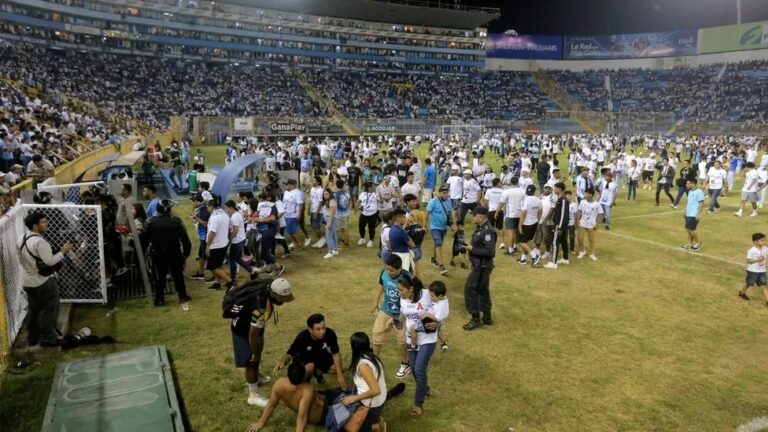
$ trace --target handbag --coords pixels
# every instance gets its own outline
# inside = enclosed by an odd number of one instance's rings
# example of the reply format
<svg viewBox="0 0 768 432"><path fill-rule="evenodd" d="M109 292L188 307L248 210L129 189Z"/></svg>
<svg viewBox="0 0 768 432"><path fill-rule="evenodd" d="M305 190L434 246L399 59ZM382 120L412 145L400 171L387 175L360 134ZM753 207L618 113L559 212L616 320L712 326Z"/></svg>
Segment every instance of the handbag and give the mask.
<svg viewBox="0 0 768 432"><path fill-rule="evenodd" d="M52 266L47 265L40 257L32 253L27 244L27 240L32 237L34 237L37 235L32 235L28 236L25 236L23 240L23 244L20 250L20 252L26 247L28 252L33 258L35 262L38 273L42 276L46 277L51 276L61 269L63 266L63 262L61 261L56 264Z"/></svg>

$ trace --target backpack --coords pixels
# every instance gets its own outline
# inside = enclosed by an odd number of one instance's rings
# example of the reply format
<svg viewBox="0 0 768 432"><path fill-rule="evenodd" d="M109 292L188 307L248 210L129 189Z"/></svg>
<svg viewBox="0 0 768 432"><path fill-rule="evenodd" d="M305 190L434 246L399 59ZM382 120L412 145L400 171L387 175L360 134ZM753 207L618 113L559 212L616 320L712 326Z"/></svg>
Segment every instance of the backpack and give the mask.
<svg viewBox="0 0 768 432"><path fill-rule="evenodd" d="M226 293L222 301L222 317L226 319L233 319L239 317L243 309L247 307L258 297L268 295L269 288L273 279L260 280L250 281L238 287L233 288Z"/></svg>
<svg viewBox="0 0 768 432"><path fill-rule="evenodd" d="M426 229L421 225L415 223L406 226L405 230L408 235L413 241L417 247L421 247L426 233Z"/></svg>

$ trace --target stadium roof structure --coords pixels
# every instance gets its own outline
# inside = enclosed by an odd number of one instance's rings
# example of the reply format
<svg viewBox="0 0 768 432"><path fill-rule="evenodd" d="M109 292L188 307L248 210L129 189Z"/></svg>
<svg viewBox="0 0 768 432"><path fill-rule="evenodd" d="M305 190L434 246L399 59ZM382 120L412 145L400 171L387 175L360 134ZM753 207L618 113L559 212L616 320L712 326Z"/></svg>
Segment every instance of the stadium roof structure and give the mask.
<svg viewBox="0 0 768 432"><path fill-rule="evenodd" d="M473 29L480 27L501 16L500 10L495 8L476 8L463 6L446 8L436 2L416 0L383 1L379 0L281 0L277 3L273 0L226 0L226 3L252 7L324 16L335 17L396 24L403 24L460 29Z"/></svg>

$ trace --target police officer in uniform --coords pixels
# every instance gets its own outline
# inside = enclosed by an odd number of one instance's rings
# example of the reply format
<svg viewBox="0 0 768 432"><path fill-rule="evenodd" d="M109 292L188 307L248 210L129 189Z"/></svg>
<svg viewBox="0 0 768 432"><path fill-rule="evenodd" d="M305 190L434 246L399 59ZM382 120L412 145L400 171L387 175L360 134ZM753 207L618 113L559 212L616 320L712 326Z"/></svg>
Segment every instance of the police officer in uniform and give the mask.
<svg viewBox="0 0 768 432"><path fill-rule="evenodd" d="M185 263L191 252L191 243L182 221L178 217L170 215L173 202L167 199L162 199L157 206L157 214L148 220L141 235L141 242L145 249L151 245L151 255L154 266L154 274L155 306L161 306L165 305L164 296L167 274L170 272L182 309L187 312L190 298L187 294L183 272Z"/></svg>
<svg viewBox="0 0 768 432"><path fill-rule="evenodd" d="M465 306L472 317L470 321L463 326L464 330L473 330L483 326L492 324L491 311L491 301L489 287L490 275L494 267L493 260L495 253L497 236L496 231L488 219L488 208L479 206L473 210L473 221L477 226L471 238L471 244L465 245L471 265L471 269L465 287ZM481 311L483 315L481 320Z"/></svg>

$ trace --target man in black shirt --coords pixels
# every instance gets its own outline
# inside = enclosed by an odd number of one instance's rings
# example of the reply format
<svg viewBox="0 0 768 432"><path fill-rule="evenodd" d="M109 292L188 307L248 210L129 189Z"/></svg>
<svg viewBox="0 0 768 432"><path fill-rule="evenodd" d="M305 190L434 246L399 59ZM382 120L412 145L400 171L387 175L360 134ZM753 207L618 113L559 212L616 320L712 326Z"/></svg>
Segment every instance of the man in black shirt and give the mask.
<svg viewBox="0 0 768 432"><path fill-rule="evenodd" d="M336 333L325 325L324 316L320 314L311 314L307 320L307 329L298 333L283 359L275 365L275 371L282 369L293 361L303 363L306 369L306 379L308 383L314 376L319 383L323 382L323 373L335 373L340 388L347 388L343 372L343 368Z"/></svg>
<svg viewBox="0 0 768 432"><path fill-rule="evenodd" d="M495 254L497 236L495 228L488 221L488 208L478 206L473 211L473 221L477 226L471 238L471 244L464 245L464 249L468 252L471 265L471 269L465 285L465 305L472 318L462 329L470 331L486 325L492 325L491 309L492 305L489 285L491 273L494 267L493 261ZM480 315L481 311L483 315L482 320Z"/></svg>
<svg viewBox="0 0 768 432"><path fill-rule="evenodd" d="M362 170L356 165L357 161L353 155L349 160L352 165L346 169L348 173L347 182L349 187L351 203L352 208L356 208L356 204L359 193L360 179L362 174Z"/></svg>
<svg viewBox="0 0 768 432"><path fill-rule="evenodd" d="M407 175L409 171L412 164L410 156L405 156L401 164L396 166L396 173L399 182L399 186L402 187L407 181Z"/></svg>
<svg viewBox="0 0 768 432"><path fill-rule="evenodd" d="M550 165L548 161L548 155L542 155L540 161L536 167L537 175L537 179L539 186L539 190L543 190L544 183L545 185L549 179L550 171Z"/></svg>

